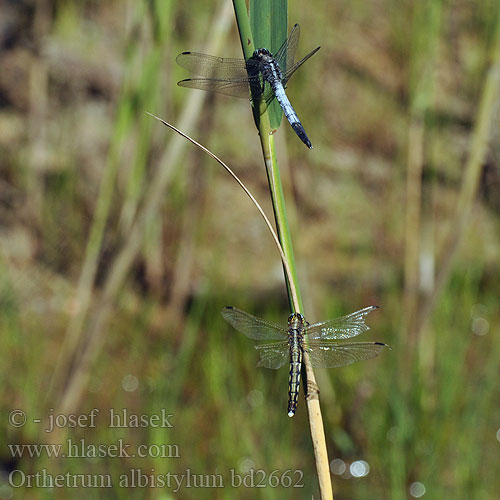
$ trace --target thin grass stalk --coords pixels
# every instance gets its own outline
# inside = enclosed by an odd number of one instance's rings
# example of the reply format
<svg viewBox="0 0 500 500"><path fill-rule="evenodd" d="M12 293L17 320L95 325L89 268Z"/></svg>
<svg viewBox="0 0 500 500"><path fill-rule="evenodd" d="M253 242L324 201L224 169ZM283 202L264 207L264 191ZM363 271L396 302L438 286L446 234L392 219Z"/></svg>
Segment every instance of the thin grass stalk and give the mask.
<svg viewBox="0 0 500 500"><path fill-rule="evenodd" d="M500 8L497 14L495 29L491 51L491 63L487 73L479 105L477 117L473 131L471 141L470 153L465 167L454 219L440 253L441 259L437 267L439 271L437 275L434 289L420 309L417 319L417 330L419 331L426 327L431 313L446 283L456 254L470 218L476 196L482 169L488 149L492 124L497 117L496 106L500 99Z"/></svg>
<svg viewBox="0 0 500 500"><path fill-rule="evenodd" d="M422 112L418 111L412 114L408 131L408 150L406 196L405 245L405 254L404 271L405 277L404 296L405 302L403 312L404 331L408 340L407 353L410 357L414 351L415 342L414 327L414 322L418 305L419 281L419 258L421 223L422 174L423 170L424 152L425 120ZM410 367L410 363L404 365Z"/></svg>
<svg viewBox="0 0 500 500"><path fill-rule="evenodd" d="M140 74L133 90L134 94L132 98L138 101L136 112L139 132L131 171L126 188L125 200L120 215L120 226L122 234L127 234L134 218L144 184L145 176L145 171L151 139L151 121L145 116L145 111L149 109L155 109L160 101L160 83L162 76L161 70L163 63L167 38L171 31L174 4L171 0L167 2L163 0L156 0L148 5L141 5L142 9L148 8L152 11L150 15L150 21L153 25L152 34L154 38L153 45L146 54L142 53L140 45L135 45L130 66L140 68ZM146 18L145 13L141 14L140 23Z"/></svg>
<svg viewBox="0 0 500 500"><path fill-rule="evenodd" d="M161 82L164 77L163 67L166 53L171 44L167 43L172 31L174 10L175 3L171 0L154 0L145 5L149 12L149 17L144 15L142 19L149 19L151 26L152 45L145 54L141 46L135 55L135 65L139 71L138 80L134 89L135 95L138 133L135 144L135 151L128 179L125 196L119 219L119 231L121 235L128 233L137 211L144 188L147 184L146 166L149 154L152 132L152 124L145 111L149 109L157 109L161 101ZM161 285L162 256L164 252L161 236L162 230L161 218L155 218L148 226L142 249L144 257L146 278L152 288L158 290ZM171 106L171 102L167 102L162 105Z"/></svg>
<svg viewBox="0 0 500 500"><path fill-rule="evenodd" d="M47 141L48 129L47 125L49 105L49 70L46 58L40 57L33 60L29 67L29 116L27 129L29 136L29 167L26 171L26 188L30 209L30 216L39 223L40 217L43 212L44 196L42 173L48 165L43 160L46 156L39 151L45 151ZM52 21L51 9L47 1L39 1L34 6L32 36L34 45L40 46L50 30Z"/></svg>
<svg viewBox="0 0 500 500"><path fill-rule="evenodd" d="M435 81L435 70L441 23L441 3L429 0L415 5L414 12L413 44L412 51L410 93L410 120L408 134L408 151L406 197L405 244L405 287L404 328L406 336L403 371L403 386L408 386L417 344L416 318L419 304L420 281L419 274L422 210L422 177L424 161L426 115L433 101Z"/></svg>
<svg viewBox="0 0 500 500"><path fill-rule="evenodd" d="M87 301L85 311L79 314L79 322L74 325L78 332L68 330L67 335L77 334L71 350L64 350L64 355L74 360L78 352L78 361L67 377L65 386L58 396L61 413L76 411L87 383L91 364L97 354L104 339L104 326L115 298L121 287L133 262L140 250L150 221L156 218L162 204L165 191L173 174L175 166L184 148L183 139L174 136L169 143L146 193L144 205L138 213L125 242L112 266L105 283L101 300L97 301L93 317L86 330L83 329L88 315L93 279L95 275L96 265L82 271L85 294ZM210 40L207 46L209 51L216 52L220 49L229 26L231 13L230 5L223 1L214 16L213 25L209 28ZM193 127L205 98L205 93L192 92L180 119L181 127L189 130ZM90 246L93 253L100 248L95 241ZM100 226L95 232L100 236L99 244L102 238Z"/></svg>
<svg viewBox="0 0 500 500"><path fill-rule="evenodd" d="M78 281L75 299L76 312L72 315L66 329L63 343L53 373L48 393L48 400L52 399L64 384L69 367L78 348L91 301L93 288L105 229L111 205L112 198L116 185L116 179L119 167L119 152L127 133L132 125L134 113L130 101L130 97L127 82L125 82L120 99L106 163L100 185L89 236L85 250L83 264ZM135 20L142 18L144 4L140 1L136 6ZM132 64L134 50L132 50L128 66Z"/></svg>
<svg viewBox="0 0 500 500"><path fill-rule="evenodd" d="M284 198L274 142L274 137L267 112L258 109L254 116L258 115L257 123L267 175L278 235L290 273L285 274L291 311L304 313L295 263L290 229L287 218ZM303 382L308 412L311 436L312 440L321 499L326 500L333 499L333 495L326 442L321 411L319 401L319 392L312 367L306 351L304 355L305 376ZM241 42L245 58L250 57L254 49L253 40L245 0L233 0ZM296 294L291 294L294 289Z"/></svg>
<svg viewBox="0 0 500 500"><path fill-rule="evenodd" d="M212 152L204 146L171 124L160 118L150 113L147 114L155 118L169 128L195 145L218 162L233 178L251 200L254 205L260 213L274 240L280 255L285 271L285 276L290 276L291 272L289 265L278 237L270 221L261 206L250 191L234 172L231 168ZM297 301L296 292L292 290L292 294L293 300Z"/></svg>
<svg viewBox="0 0 500 500"><path fill-rule="evenodd" d="M265 213L260 205L252 194L244 184L230 168L224 162L208 149L171 124L158 117L151 115L168 127L191 142L217 161L233 178L240 186L256 207L263 218L269 230L272 235L280 255L285 271L285 275L289 278L291 286L291 297L290 299L292 303L299 303L294 290L295 283L291 277L289 263L285 255L278 237ZM326 441L324 438L324 432L318 433L315 425L321 424L321 431L323 431L321 412L319 406L318 390L314 378L314 373L308 372L306 385L308 392L307 403L314 449L316 456L316 451L320 452L323 445L326 453ZM322 465L326 464L329 478L328 456L322 456ZM320 491L324 491L328 484L320 483ZM307 351L304 354L304 362L310 366L309 358L306 362ZM320 498L333 498L332 494L328 495L328 490L326 490L326 495ZM332 491L330 481L330 492ZM323 438L323 443L320 439Z"/></svg>
<svg viewBox="0 0 500 500"><path fill-rule="evenodd" d="M163 10L156 7L156 17L159 27L156 32L160 39L147 58L149 71L141 77L140 90L136 89L132 82L135 77L130 77L125 80L120 98L108 155L100 187L90 233L85 252L83 266L79 277L75 299L76 312L69 321L60 353L52 377L49 393L49 399L64 383L69 366L81 340L85 323L91 303L93 287L106 224L110 209L120 162L120 151L127 136L134 127L136 112L132 103L137 97L137 92L146 96L146 107L148 102L156 102L158 98L158 90L157 79L154 75L154 70L158 71L160 67L161 42L166 36L168 22L166 18L171 15L172 6L170 1L167 7L163 6ZM138 152L134 164L134 170L141 170L146 154L146 141L150 134L148 122L142 122L139 127L140 133ZM131 220L135 214L136 201L129 182L125 202L121 212L120 219L122 227L125 220ZM135 37L127 49L127 67L131 72L140 57L140 48ZM137 1L135 5L133 25L138 25L144 20L147 3ZM128 234L129 228L127 224L121 233ZM132 175L136 185L138 184L137 175Z"/></svg>
<svg viewBox="0 0 500 500"><path fill-rule="evenodd" d="M290 270L289 274L285 272L286 281L291 311L303 313L303 308L298 281L291 238L291 234L286 213L286 208L274 143L274 138L268 126L269 122L261 119L259 129L261 144L265 162L272 204L279 238L287 265ZM319 400L319 391L312 366L306 351L304 351L304 363L306 375L303 379L303 384L308 412L310 429L314 452L321 498L323 500L333 499L333 494L323 421Z"/></svg>
<svg viewBox="0 0 500 500"><path fill-rule="evenodd" d="M396 400L408 401L412 398L419 383L415 377L415 360L420 333L416 327L420 295L420 259L422 232L422 177L425 159L426 120L428 111L433 101L435 78L435 69L441 22L441 1L426 0L415 5L413 11L412 47L410 65L410 110L409 115L406 190L404 277L404 306L401 320L406 342L402 343L402 354L399 359L399 376ZM390 480L391 484L391 499L398 500L406 498L407 481L409 461L404 444L408 439L411 417L408 412L408 404L393 404L397 433L391 452Z"/></svg>

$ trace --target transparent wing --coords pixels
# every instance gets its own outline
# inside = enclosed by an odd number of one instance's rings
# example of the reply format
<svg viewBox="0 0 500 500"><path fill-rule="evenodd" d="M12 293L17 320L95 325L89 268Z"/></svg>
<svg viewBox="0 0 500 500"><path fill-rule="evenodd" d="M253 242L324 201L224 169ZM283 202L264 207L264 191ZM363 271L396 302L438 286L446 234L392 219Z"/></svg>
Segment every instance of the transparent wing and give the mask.
<svg viewBox="0 0 500 500"><path fill-rule="evenodd" d="M201 77L217 79L233 79L240 80L248 78L247 71L247 66L244 59L227 58L223 58L195 52L183 52L177 56L176 60L179 65L192 73Z"/></svg>
<svg viewBox="0 0 500 500"><path fill-rule="evenodd" d="M197 78L195 79L186 79L178 82L179 86L214 92L235 97L245 98L249 99L251 96L247 77L245 80L235 80L213 79Z"/></svg>
<svg viewBox="0 0 500 500"><path fill-rule="evenodd" d="M385 347L390 347L385 344L376 342L368 343L335 343L319 341L309 341L307 349L312 365L316 367L325 368L339 367L351 364L359 361L373 358L379 355Z"/></svg>
<svg viewBox="0 0 500 500"><path fill-rule="evenodd" d="M261 358L257 366L272 369L277 369L279 368L289 361L289 347L287 341L278 342L260 345L255 347L259 352Z"/></svg>
<svg viewBox="0 0 500 500"><path fill-rule="evenodd" d="M258 72L258 62L251 60L246 62L242 59L223 58L195 52L183 52L177 56L177 63L192 73L204 78L197 78L187 79L177 82L179 86L192 88L219 93L235 97L246 98L251 98L250 84L255 88L260 89L262 85L260 76ZM247 69L254 75L249 78Z"/></svg>
<svg viewBox="0 0 500 500"><path fill-rule="evenodd" d="M298 24L296 24L291 31L287 40L285 41L276 54L275 57L283 73L283 82L284 86L286 83L300 66L301 66L321 48L319 47L313 50L298 62L294 65L294 61L300 35L300 28Z"/></svg>
<svg viewBox="0 0 500 500"><path fill-rule="evenodd" d="M306 332L309 339L345 339L354 337L370 329L365 322L365 316L374 310L378 308L378 306L370 306L345 316L333 319L328 321L316 323L308 326Z"/></svg>
<svg viewBox="0 0 500 500"><path fill-rule="evenodd" d="M294 59L300 35L300 28L298 24L295 24L290 33L287 39L278 50L274 56L280 67L284 75L287 71L287 69L293 66Z"/></svg>
<svg viewBox="0 0 500 500"><path fill-rule="evenodd" d="M222 315L234 328L248 337L255 340L282 340L288 337L287 329L257 317L229 305L222 310Z"/></svg>
<svg viewBox="0 0 500 500"><path fill-rule="evenodd" d="M283 79L283 84L286 84L298 68L311 57L321 48L317 46L317 48L313 50L298 62L294 65L290 67L289 68L284 74Z"/></svg>

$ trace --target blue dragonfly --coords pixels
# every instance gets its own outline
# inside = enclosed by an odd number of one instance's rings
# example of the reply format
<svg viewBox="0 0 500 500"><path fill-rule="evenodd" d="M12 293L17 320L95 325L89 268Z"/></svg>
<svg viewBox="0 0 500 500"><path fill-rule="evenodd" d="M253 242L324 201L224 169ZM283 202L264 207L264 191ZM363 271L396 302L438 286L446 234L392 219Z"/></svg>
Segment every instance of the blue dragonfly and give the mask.
<svg viewBox="0 0 500 500"><path fill-rule="evenodd" d="M312 145L298 117L285 92L286 84L298 68L307 60L318 51L319 46L294 65L295 54L300 34L299 24L295 24L287 39L273 56L267 48L258 48L249 59L222 58L195 52L184 52L178 55L176 60L178 64L200 78L191 78L178 81L179 86L205 90L242 98L250 98L256 103L263 100L265 104L264 108L275 98L276 98L292 128L305 145L312 150Z"/></svg>

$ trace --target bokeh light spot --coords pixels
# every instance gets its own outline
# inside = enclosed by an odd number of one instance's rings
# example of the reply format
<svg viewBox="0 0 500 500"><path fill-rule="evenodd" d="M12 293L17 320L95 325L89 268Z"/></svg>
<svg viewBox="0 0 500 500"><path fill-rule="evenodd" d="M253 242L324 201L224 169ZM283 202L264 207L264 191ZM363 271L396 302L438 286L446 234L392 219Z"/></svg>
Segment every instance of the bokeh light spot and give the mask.
<svg viewBox="0 0 500 500"><path fill-rule="evenodd" d="M138 378L133 375L129 374L125 376L124 376L122 380L122 386L125 391L130 392L134 392L138 387L139 383Z"/></svg>
<svg viewBox="0 0 500 500"><path fill-rule="evenodd" d="M350 473L351 473L353 477L357 477L357 478L366 476L369 473L370 469L369 464L365 461L361 460L360 460L353 462L350 467Z"/></svg>
<svg viewBox="0 0 500 500"><path fill-rule="evenodd" d="M489 323L485 318L481 317L476 317L472 322L472 330L476 336L482 336L487 334L489 330Z"/></svg>
<svg viewBox="0 0 500 500"><path fill-rule="evenodd" d="M259 406L263 403L264 399L263 394L261 391L257 390L253 390L249 392L247 396L247 400L250 405L250 406L254 408Z"/></svg>
<svg viewBox="0 0 500 500"><path fill-rule="evenodd" d="M330 465L330 469L333 474L341 475L345 472L347 467L345 463L342 459L335 459L331 461Z"/></svg>
<svg viewBox="0 0 500 500"><path fill-rule="evenodd" d="M248 457L243 457L238 463L238 469L241 474L245 474L249 472L253 469L255 469L255 463L252 459Z"/></svg>
<svg viewBox="0 0 500 500"><path fill-rule="evenodd" d="M418 482L415 482L411 484L410 489L410 493L412 497L418 498L422 497L425 493L426 491L425 487L422 483Z"/></svg>

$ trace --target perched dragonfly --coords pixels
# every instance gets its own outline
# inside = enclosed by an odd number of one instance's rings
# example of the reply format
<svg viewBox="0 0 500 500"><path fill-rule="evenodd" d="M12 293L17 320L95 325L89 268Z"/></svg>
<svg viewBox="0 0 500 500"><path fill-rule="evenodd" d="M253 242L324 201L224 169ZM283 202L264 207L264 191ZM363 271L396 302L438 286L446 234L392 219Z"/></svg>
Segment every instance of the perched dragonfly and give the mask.
<svg viewBox="0 0 500 500"><path fill-rule="evenodd" d="M287 39L273 57L269 50L264 48L257 49L249 59L222 58L195 52L184 52L178 55L176 60L179 65L201 78L186 79L178 82L180 86L210 91L232 96L250 98L254 101L265 100L266 106L276 97L288 121L299 138L312 150L312 145L301 123L284 90L288 81L298 68L308 59L318 51L319 46L294 65L294 59L300 33L299 25L295 24Z"/></svg>
<svg viewBox="0 0 500 500"><path fill-rule="evenodd" d="M301 368L304 351L308 353L312 365L316 367L327 368L343 366L378 356L387 345L379 342L368 342L340 343L335 340L352 338L370 329L365 323L365 316L379 306L370 306L345 316L323 322L309 324L301 314L295 312L289 316L287 328L277 325L233 307L229 306L222 309L222 315L234 328L248 337L255 340L275 340L275 342L254 346L259 350L260 360L257 366L273 369L278 369L286 363L290 362L289 384L288 416L292 417L295 413L297 405L300 383Z"/></svg>

